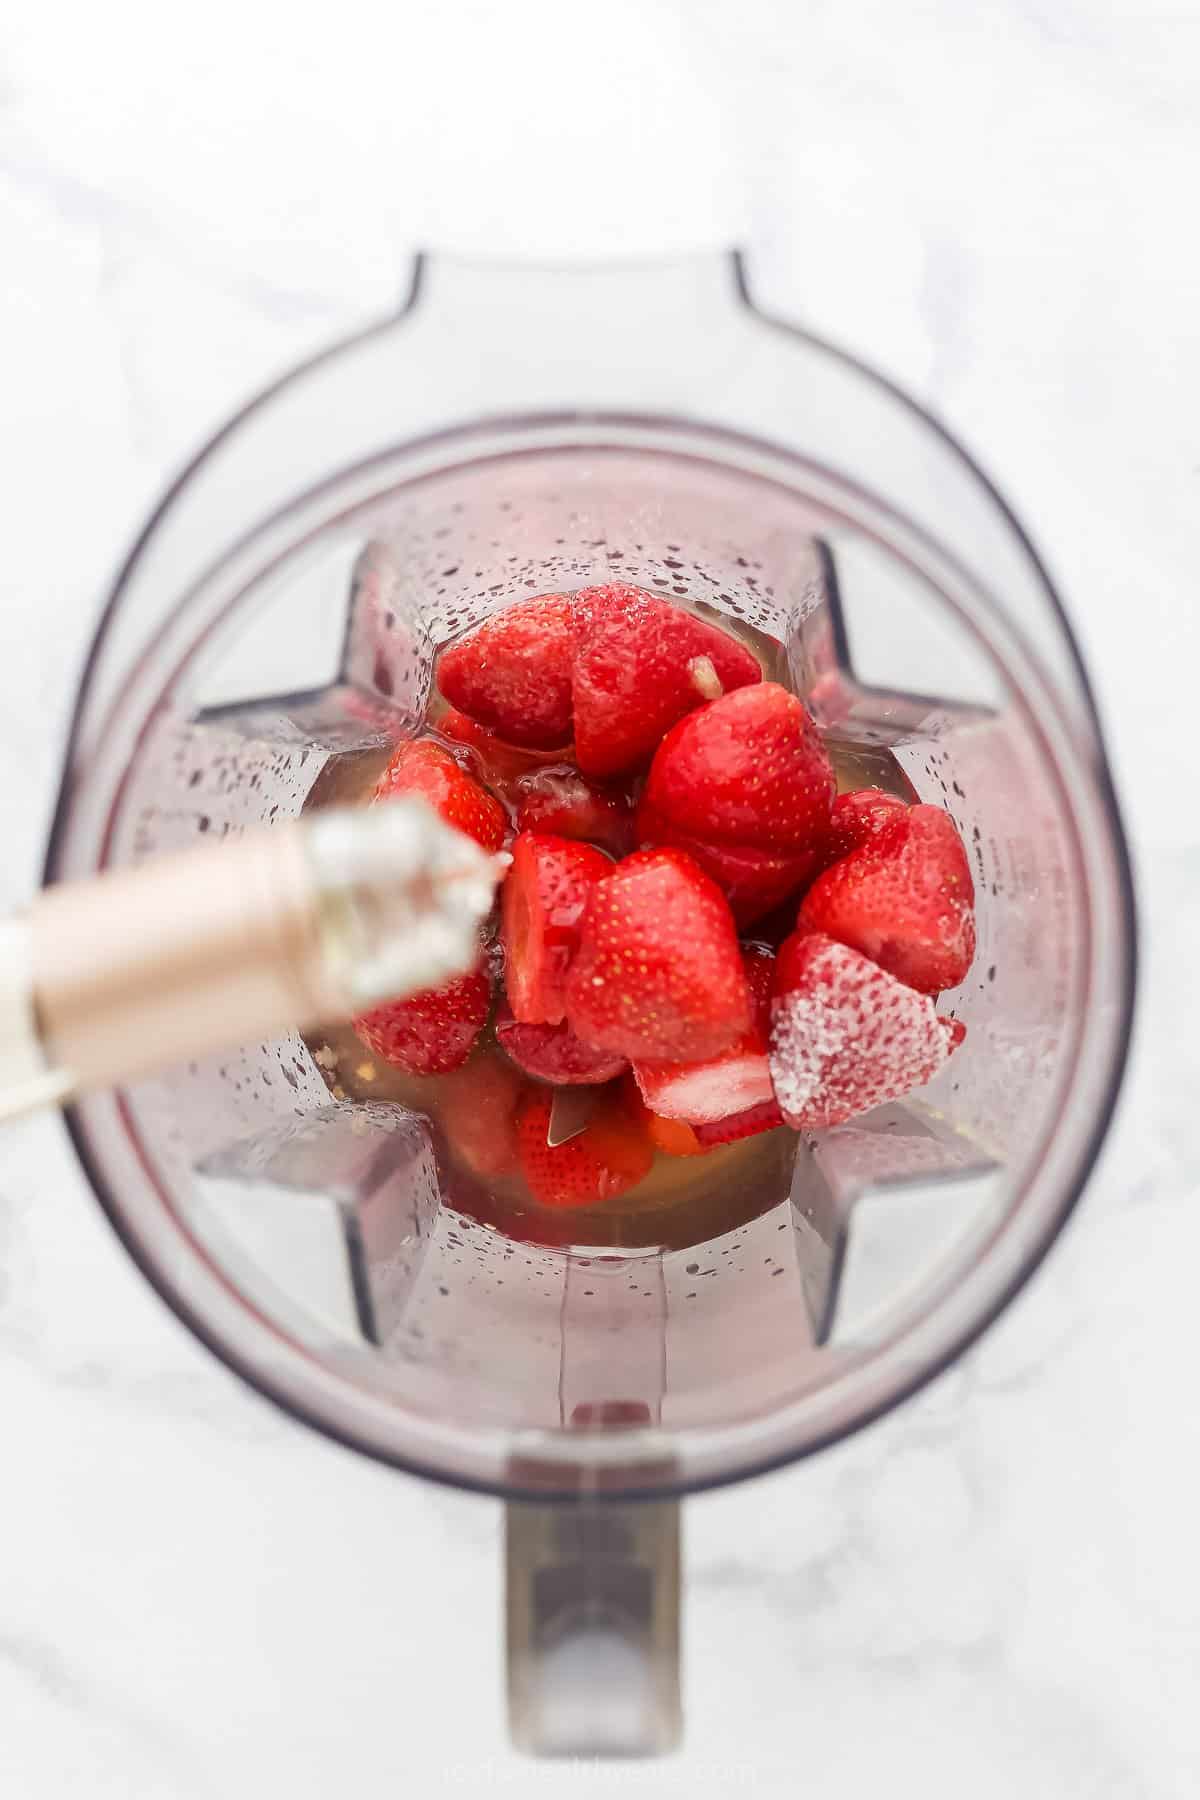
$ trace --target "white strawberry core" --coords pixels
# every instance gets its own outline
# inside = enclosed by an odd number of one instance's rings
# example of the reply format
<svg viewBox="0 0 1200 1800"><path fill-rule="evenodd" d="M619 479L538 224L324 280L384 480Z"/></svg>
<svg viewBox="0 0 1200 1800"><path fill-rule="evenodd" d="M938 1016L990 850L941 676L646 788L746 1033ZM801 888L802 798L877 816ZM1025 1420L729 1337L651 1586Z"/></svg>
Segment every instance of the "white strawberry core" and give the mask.
<svg viewBox="0 0 1200 1800"><path fill-rule="evenodd" d="M704 700L714 700L722 697L725 690L711 658L702 655L690 659L687 666L691 683Z"/></svg>

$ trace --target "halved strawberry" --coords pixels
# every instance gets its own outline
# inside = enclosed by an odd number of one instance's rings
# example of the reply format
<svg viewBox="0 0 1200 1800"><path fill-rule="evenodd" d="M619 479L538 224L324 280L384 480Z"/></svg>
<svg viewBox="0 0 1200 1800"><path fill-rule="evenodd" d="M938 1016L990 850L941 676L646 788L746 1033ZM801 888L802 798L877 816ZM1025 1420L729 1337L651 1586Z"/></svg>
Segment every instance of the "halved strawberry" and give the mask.
<svg viewBox="0 0 1200 1800"><path fill-rule="evenodd" d="M523 1024L559 1024L564 1018L565 1001L564 982L579 940L580 925L589 893L614 868L609 859L593 847L549 834L521 832L512 845L513 862L503 885L501 900L501 938L505 954L506 990L515 1019Z"/></svg>
<svg viewBox="0 0 1200 1800"><path fill-rule="evenodd" d="M778 1128L786 1122L776 1100L772 1098L742 1112L717 1121L699 1123L693 1128L699 1146L706 1151L724 1144L742 1140Z"/></svg>
<svg viewBox="0 0 1200 1800"><path fill-rule="evenodd" d="M452 705L511 745L541 749L561 746L571 738L571 670L576 646L572 599L562 594L550 594L513 603L444 649L437 660L436 679L441 692Z"/></svg>
<svg viewBox="0 0 1200 1800"><path fill-rule="evenodd" d="M578 641L573 671L573 698L578 767L588 776L607 777L646 765L666 730L687 713L726 692L760 681L762 670L757 658L732 636L666 600L620 583L582 590L573 597Z"/></svg>
<svg viewBox="0 0 1200 1800"><path fill-rule="evenodd" d="M906 802L896 795L875 787L838 794L831 809L827 839L827 862L833 862L875 838L906 806Z"/></svg>
<svg viewBox="0 0 1200 1800"><path fill-rule="evenodd" d="M507 743L459 710L450 708L434 721L434 728L439 735L467 748L478 758L480 771L485 781L502 787L519 780L530 772L552 763L570 761L574 751L570 744L547 750L529 749Z"/></svg>
<svg viewBox="0 0 1200 1800"><path fill-rule="evenodd" d="M602 1097L585 1130L553 1148L546 1143L554 1095L548 1089L533 1092L519 1110L517 1132L520 1165L532 1200L549 1207L568 1208L593 1206L633 1188L651 1170L654 1150L645 1131L616 1097Z"/></svg>
<svg viewBox="0 0 1200 1800"><path fill-rule="evenodd" d="M774 958L767 949L748 945L741 951L752 1011L752 1025L728 1049L714 1057L694 1062L634 1061L632 1070L643 1101L654 1115L694 1125L722 1120L772 1101L773 1093L767 1057L767 1037Z"/></svg>
<svg viewBox="0 0 1200 1800"><path fill-rule="evenodd" d="M376 1057L416 1075L445 1074L464 1065L489 1015L492 985L481 960L476 970L440 986L403 999L387 1002L353 1019L355 1032Z"/></svg>
<svg viewBox="0 0 1200 1800"><path fill-rule="evenodd" d="M487 851L499 851L506 833L508 819L498 801L467 773L444 747L425 739L405 742L398 747L377 781L373 796L376 802L412 793L421 796L445 821L476 840Z"/></svg>
<svg viewBox="0 0 1200 1800"><path fill-rule="evenodd" d="M739 1045L721 1056L697 1064L634 1062L633 1069L648 1108L659 1117L681 1120L692 1125L722 1120L771 1100L772 1087L765 1049L757 1038L739 1040Z"/></svg>
<svg viewBox="0 0 1200 1800"><path fill-rule="evenodd" d="M819 875L800 906L799 923L862 951L881 967L921 993L936 993L957 986L965 977L974 955L973 885L965 849L949 815L940 808L921 803L901 810L862 845Z"/></svg>
<svg viewBox="0 0 1200 1800"><path fill-rule="evenodd" d="M644 801L660 819L708 844L726 843L781 854L816 850L827 829L836 783L829 757L802 703L784 688L771 682L732 692L679 722L664 738L653 760Z"/></svg>
<svg viewBox="0 0 1200 1800"><path fill-rule="evenodd" d="M804 887L829 859L818 846L798 852L779 854L751 847L707 842L673 825L643 801L637 816L636 837L640 847L674 847L687 853L722 888L739 928L746 929Z"/></svg>
<svg viewBox="0 0 1200 1800"><path fill-rule="evenodd" d="M513 1016L510 1009L502 1004L498 1012L495 1029L498 1044L512 1060L529 1075L555 1085L596 1085L604 1083L623 1073L628 1066L625 1058L610 1051L596 1049L579 1039L565 1020L556 1025L519 1023Z"/></svg>
<svg viewBox="0 0 1200 1800"><path fill-rule="evenodd" d="M568 769L545 769L523 775L516 787L517 830L535 830L595 843L620 858L633 847L633 814L628 794L620 787L603 787Z"/></svg>
<svg viewBox="0 0 1200 1800"><path fill-rule="evenodd" d="M486 1178L512 1173L517 1164L516 1109L526 1084L517 1070L503 1057L487 1050L474 1055L458 1072L445 1079L438 1096L439 1121L454 1156L475 1175Z"/></svg>
<svg viewBox="0 0 1200 1800"><path fill-rule="evenodd" d="M770 1064L776 1098L786 1123L805 1131L836 1125L888 1101L897 1099L930 1080L961 1040L965 1027L937 1015L932 1001L884 971L859 952L818 933L801 930L788 939L778 954L772 1008Z"/></svg>
<svg viewBox="0 0 1200 1800"><path fill-rule="evenodd" d="M732 915L718 887L686 856L672 849L637 853L620 864L592 889L566 985L566 1015L580 1038L635 1060L698 1060L726 1050L751 1024L751 1007Z"/></svg>

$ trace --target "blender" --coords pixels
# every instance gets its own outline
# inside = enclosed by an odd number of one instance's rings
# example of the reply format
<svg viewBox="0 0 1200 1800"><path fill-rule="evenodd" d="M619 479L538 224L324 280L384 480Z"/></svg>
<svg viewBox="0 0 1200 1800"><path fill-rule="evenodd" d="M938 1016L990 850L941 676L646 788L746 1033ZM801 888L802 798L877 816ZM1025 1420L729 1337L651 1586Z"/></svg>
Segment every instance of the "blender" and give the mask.
<svg viewBox="0 0 1200 1800"><path fill-rule="evenodd" d="M66 1113L89 1182L131 1254L170 1306L223 1361L294 1416L395 1468L506 1499L507 1670L513 1738L535 1754L648 1754L678 1740L681 1497L809 1454L897 1404L966 1348L1029 1276L1077 1200L1103 1137L1123 1070L1132 1002L1136 942L1128 859L1087 679L1060 603L1018 523L974 463L917 405L850 357L755 308L739 257L714 254L663 262L546 271L433 257L419 260L403 310L293 372L231 420L168 494L133 549L100 625L78 700L47 863L48 882L71 882L296 819L323 773L419 728L439 646L519 598L619 579L772 641L832 751L870 776L883 760L953 818L972 859L979 949L953 1010L968 1028L964 1046L920 1094L798 1141L777 1182L725 1198L690 1235L665 1211L633 1236L521 1242L454 1206L427 1123L405 1107L337 1099L305 1038L286 1030L81 1096Z"/></svg>

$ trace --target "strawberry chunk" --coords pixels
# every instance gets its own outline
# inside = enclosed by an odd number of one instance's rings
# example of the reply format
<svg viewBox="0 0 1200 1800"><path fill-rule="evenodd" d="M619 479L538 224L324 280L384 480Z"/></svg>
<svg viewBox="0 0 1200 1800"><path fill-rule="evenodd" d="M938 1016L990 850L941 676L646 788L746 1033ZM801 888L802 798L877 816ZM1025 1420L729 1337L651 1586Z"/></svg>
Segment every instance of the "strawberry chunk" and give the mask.
<svg viewBox="0 0 1200 1800"><path fill-rule="evenodd" d="M579 767L586 776L605 777L627 772L646 765L667 729L687 713L724 693L761 681L759 660L731 635L661 598L622 583L582 590L574 596L578 644L572 676L576 750Z"/></svg>
<svg viewBox="0 0 1200 1800"><path fill-rule="evenodd" d="M620 1092L622 1103L634 1118L640 1120L654 1148L663 1154L677 1158L707 1154L707 1148L701 1144L693 1127L684 1122L657 1116L646 1106L631 1070L622 1083Z"/></svg>
<svg viewBox="0 0 1200 1800"><path fill-rule="evenodd" d="M799 923L857 949L907 985L930 995L956 986L965 978L975 952L973 885L965 849L949 815L938 807L921 804L902 809L863 843L819 876L800 905Z"/></svg>
<svg viewBox="0 0 1200 1800"><path fill-rule="evenodd" d="M592 847L550 834L521 832L512 846L513 862L503 886L501 902L501 938L505 955L507 997L515 1019L522 1024L559 1024L565 1016L565 979L579 940L580 926L589 893L614 867L602 853Z"/></svg>
<svg viewBox="0 0 1200 1800"><path fill-rule="evenodd" d="M476 840L487 851L499 851L507 830L507 818L498 801L473 779L444 747L425 739L405 742L398 747L377 781L373 798L378 801L415 793L422 798L448 823Z"/></svg>
<svg viewBox="0 0 1200 1800"><path fill-rule="evenodd" d="M496 1039L507 1056L530 1076L557 1085L598 1085L621 1075L628 1065L625 1058L610 1051L593 1048L579 1039L565 1020L557 1025L518 1023L507 1006L502 1006L496 1020Z"/></svg>
<svg viewBox="0 0 1200 1800"><path fill-rule="evenodd" d="M784 688L771 682L732 692L679 722L665 737L652 761L644 802L661 819L707 843L726 843L780 854L812 851L823 843L836 786L830 759L803 704Z"/></svg>
<svg viewBox="0 0 1200 1800"><path fill-rule="evenodd" d="M571 736L572 701L571 674L575 650L574 610L570 597L553 593L512 604L441 651L435 673L441 693L451 705L511 745L545 750L567 743Z"/></svg>
<svg viewBox="0 0 1200 1800"><path fill-rule="evenodd" d="M772 1088L765 1047L756 1039L741 1039L736 1047L717 1058L691 1064L634 1062L633 1070L647 1107L658 1116L697 1125L724 1119L772 1099Z"/></svg>
<svg viewBox="0 0 1200 1800"><path fill-rule="evenodd" d="M726 1051L751 1025L751 1007L733 919L719 888L686 856L674 850L658 850L631 855L591 891L566 989L566 1014L579 1037L635 1060L694 1061Z"/></svg>
<svg viewBox="0 0 1200 1800"><path fill-rule="evenodd" d="M640 847L675 847L685 852L723 889L738 927L746 929L799 891L829 860L821 848L814 846L799 852L779 854L751 847L707 842L671 824L644 802L638 811L636 836Z"/></svg>
<svg viewBox="0 0 1200 1800"><path fill-rule="evenodd" d="M906 803L898 796L877 788L868 788L839 794L833 803L829 823L826 860L831 863L873 839L906 808Z"/></svg>
<svg viewBox="0 0 1200 1800"><path fill-rule="evenodd" d="M410 1073L421 1075L445 1074L464 1065L487 1020L491 1003L491 983L481 961L476 970L434 989L385 1003L353 1019L355 1032L375 1056Z"/></svg>
<svg viewBox="0 0 1200 1800"><path fill-rule="evenodd" d="M518 783L516 798L518 831L535 830L597 844L618 858L632 849L633 817L629 797L622 789L601 786L568 769L545 769L524 775Z"/></svg>
<svg viewBox="0 0 1200 1800"><path fill-rule="evenodd" d="M653 1148L643 1127L615 1097L602 1098L586 1129L566 1142L551 1148L546 1142L554 1096L547 1090L537 1090L526 1099L518 1115L517 1135L520 1166L532 1200L555 1209L593 1206L624 1193L644 1178L653 1164Z"/></svg>
<svg viewBox="0 0 1200 1800"><path fill-rule="evenodd" d="M474 1174L485 1179L513 1173L517 1166L516 1113L519 1100L526 1086L519 1072L501 1056L488 1052L475 1055L442 1085L438 1098L439 1122L455 1157Z"/></svg>
<svg viewBox="0 0 1200 1800"><path fill-rule="evenodd" d="M647 1130L654 1147L663 1154L673 1157L691 1157L707 1154L709 1146L702 1143L693 1127L682 1121L659 1117L647 1110Z"/></svg>
<svg viewBox="0 0 1200 1800"><path fill-rule="evenodd" d="M653 1115L694 1125L721 1120L774 1100L767 1056L767 1041L774 958L767 949L747 945L741 953L752 1010L752 1025L724 1053L697 1063L634 1061L633 1073L643 1100Z"/></svg>
<svg viewBox="0 0 1200 1800"><path fill-rule="evenodd" d="M439 735L470 750L478 760L480 772L485 782L503 787L550 763L569 761L574 753L570 744L552 750L532 750L509 744L458 710L450 708L437 719L434 727Z"/></svg>
<svg viewBox="0 0 1200 1800"><path fill-rule="evenodd" d="M742 1140L778 1128L786 1122L776 1100L772 1098L742 1112L718 1121L696 1124L694 1134L702 1150L706 1151L724 1144Z"/></svg>
<svg viewBox="0 0 1200 1800"><path fill-rule="evenodd" d="M772 1004L770 1063L776 1098L785 1122L799 1130L832 1127L925 1084L941 1067L964 1034L957 1022L937 1016L932 1000L899 981L858 951L819 934L800 930L785 942L778 955Z"/></svg>

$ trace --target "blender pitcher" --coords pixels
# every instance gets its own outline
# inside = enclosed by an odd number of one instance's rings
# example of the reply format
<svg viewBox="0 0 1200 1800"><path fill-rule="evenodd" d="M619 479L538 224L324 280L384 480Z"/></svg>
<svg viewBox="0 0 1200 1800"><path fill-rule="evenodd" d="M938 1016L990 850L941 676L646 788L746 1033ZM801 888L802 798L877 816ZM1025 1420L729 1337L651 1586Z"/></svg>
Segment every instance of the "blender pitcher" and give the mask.
<svg viewBox="0 0 1200 1800"><path fill-rule="evenodd" d="M1062 610L1020 526L969 458L914 403L849 357L754 308L738 258L714 254L660 264L546 271L423 258L404 310L287 376L228 425L167 496L131 554L97 635L76 712L46 874L58 882L295 815L336 760L390 744L422 721L438 646L516 598L620 579L769 639L832 749L869 780L885 764L952 815L972 858L979 950L949 1009L968 1026L965 1045L919 1095L798 1141L739 1191L712 1194L682 1222L665 1206L608 1241L601 1215L514 1237L455 1193L426 1120L402 1107L341 1099L305 1041L293 1034L81 1099L67 1117L82 1163L119 1236L170 1306L231 1367L297 1417L385 1463L506 1498L508 1677L513 1738L532 1752L651 1753L678 1739L679 1497L804 1456L892 1407L969 1345L1033 1270L1078 1197L1104 1133L1122 1073L1133 997L1134 925L1128 861L1088 684Z"/></svg>

